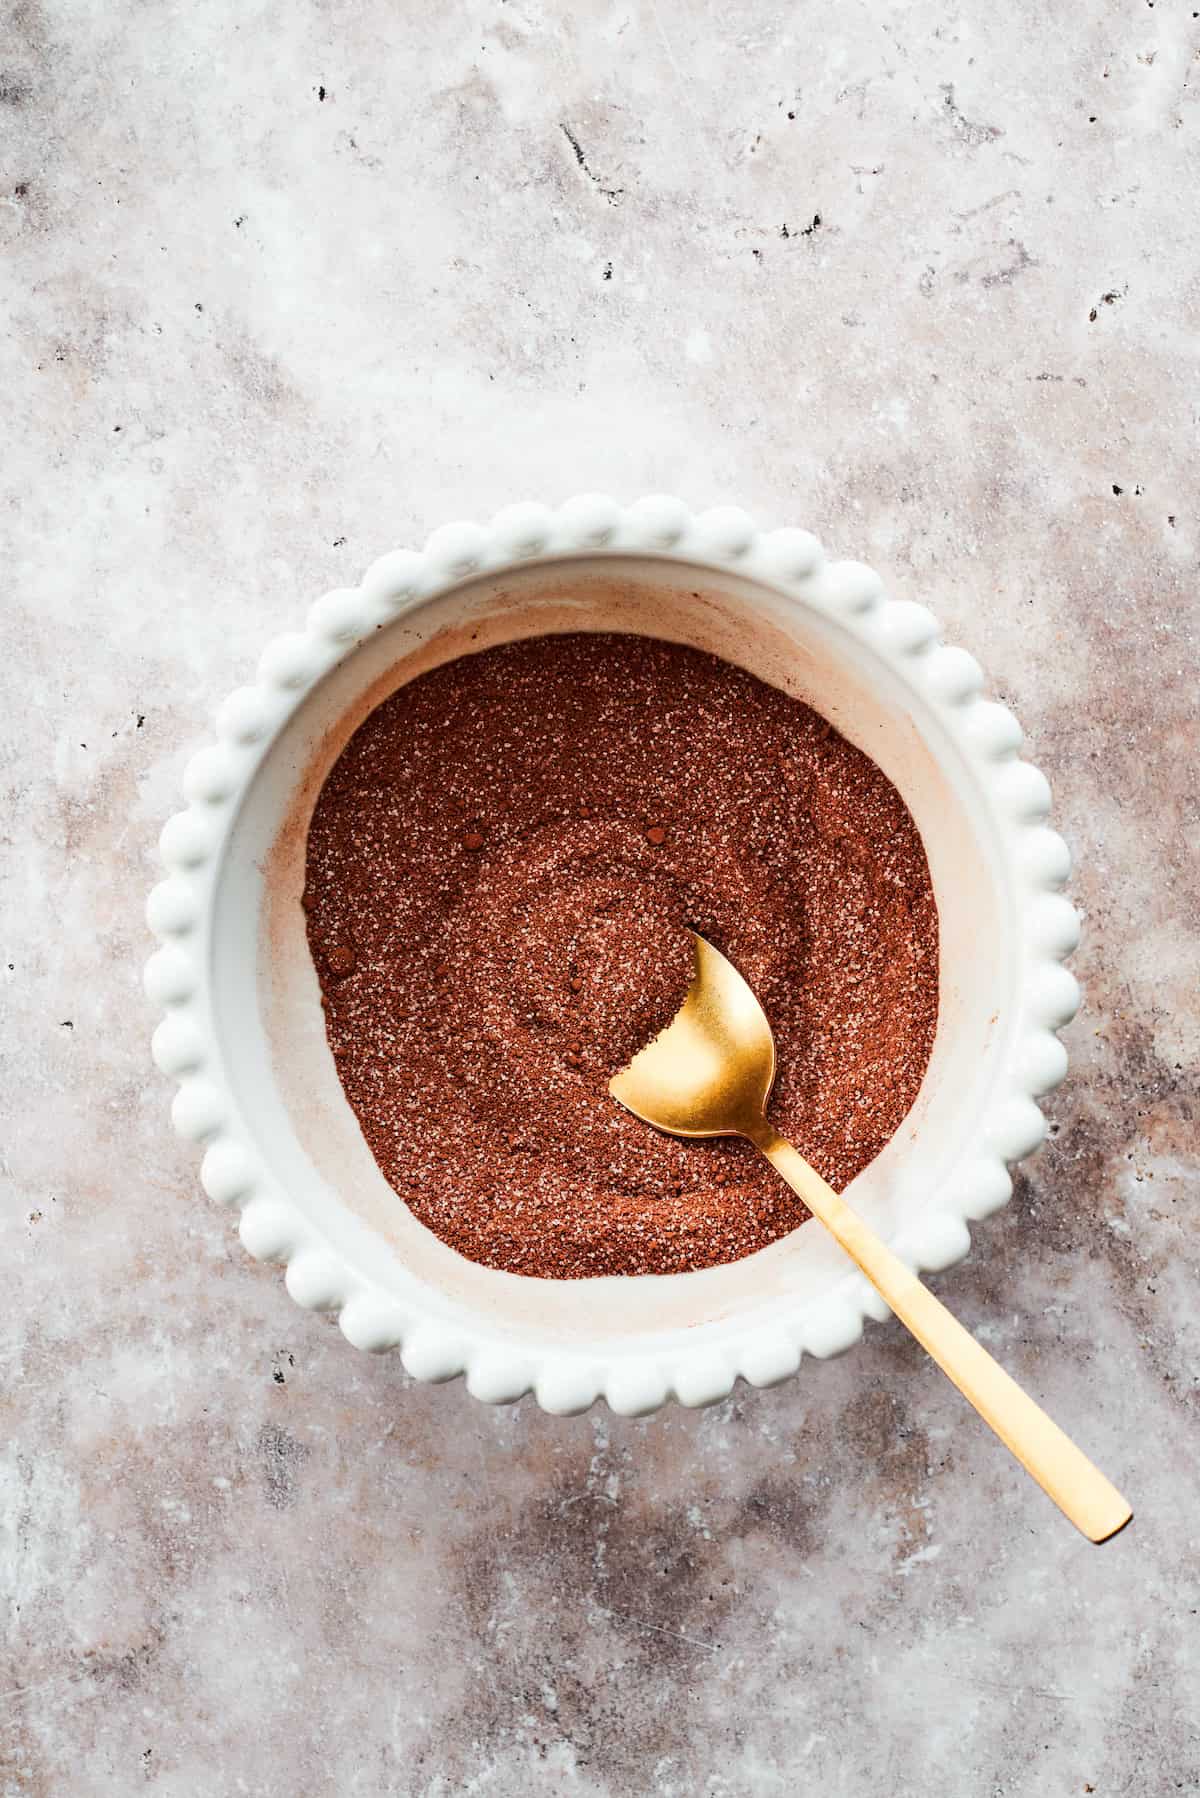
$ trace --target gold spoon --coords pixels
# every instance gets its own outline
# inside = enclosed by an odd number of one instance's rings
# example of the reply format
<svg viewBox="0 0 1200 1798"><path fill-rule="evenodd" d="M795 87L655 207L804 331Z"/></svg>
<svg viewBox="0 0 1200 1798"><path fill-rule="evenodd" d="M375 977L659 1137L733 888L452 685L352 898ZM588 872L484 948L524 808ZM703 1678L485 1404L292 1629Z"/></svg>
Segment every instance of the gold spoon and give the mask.
<svg viewBox="0 0 1200 1798"><path fill-rule="evenodd" d="M1085 1536L1099 1544L1127 1524L1133 1511L1121 1494L850 1207L766 1120L765 1107L775 1076L775 1048L767 1019L746 981L713 946L694 933L694 973L685 1001L671 1023L609 1082L609 1093L641 1120L665 1132L688 1138L737 1135L750 1139L847 1252L891 1308L1016 1457Z"/></svg>

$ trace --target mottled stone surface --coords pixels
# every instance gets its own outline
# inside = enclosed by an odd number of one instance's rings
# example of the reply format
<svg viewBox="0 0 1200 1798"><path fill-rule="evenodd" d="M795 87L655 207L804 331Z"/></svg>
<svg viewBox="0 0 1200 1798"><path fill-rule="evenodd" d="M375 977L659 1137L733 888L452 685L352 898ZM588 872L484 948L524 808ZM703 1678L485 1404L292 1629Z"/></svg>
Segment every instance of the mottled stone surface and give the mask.
<svg viewBox="0 0 1200 1798"><path fill-rule="evenodd" d="M7 1798L572 1794L891 1794L893 1798L1193 1792L1199 1789L1197 1067L1197 224L1200 25L1189 1L1038 5L587 4L93 5L16 0L0 25L0 161L3 618L3 1305L0 1371L0 1793ZM643 1422L495 1411L356 1354L245 1256L169 1131L139 980L155 836L213 705L311 596L449 517L590 487L737 502L875 562L977 652L1026 723L1078 856L1088 1010L1070 1033L1073 1075L1051 1104L1053 1139L941 1291L1132 1493L1139 1517L1104 1551L1077 1539L892 1324L783 1389Z"/></svg>

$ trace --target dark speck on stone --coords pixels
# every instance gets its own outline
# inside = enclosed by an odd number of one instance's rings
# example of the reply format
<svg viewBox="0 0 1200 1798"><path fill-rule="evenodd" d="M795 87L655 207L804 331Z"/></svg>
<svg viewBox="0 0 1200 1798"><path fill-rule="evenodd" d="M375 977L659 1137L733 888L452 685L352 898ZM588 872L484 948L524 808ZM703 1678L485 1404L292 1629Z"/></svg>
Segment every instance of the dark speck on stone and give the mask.
<svg viewBox="0 0 1200 1798"><path fill-rule="evenodd" d="M297 1496L299 1473L309 1456L308 1446L278 1426L265 1424L259 1431L257 1444L262 1466L265 1494L268 1503L275 1509L286 1509Z"/></svg>
<svg viewBox="0 0 1200 1798"><path fill-rule="evenodd" d="M324 85L320 85L317 90L319 102L324 102L327 96L327 91Z"/></svg>
<svg viewBox="0 0 1200 1798"><path fill-rule="evenodd" d="M1123 488L1115 482L1112 486L1112 491L1114 495L1119 496L1124 492Z"/></svg>

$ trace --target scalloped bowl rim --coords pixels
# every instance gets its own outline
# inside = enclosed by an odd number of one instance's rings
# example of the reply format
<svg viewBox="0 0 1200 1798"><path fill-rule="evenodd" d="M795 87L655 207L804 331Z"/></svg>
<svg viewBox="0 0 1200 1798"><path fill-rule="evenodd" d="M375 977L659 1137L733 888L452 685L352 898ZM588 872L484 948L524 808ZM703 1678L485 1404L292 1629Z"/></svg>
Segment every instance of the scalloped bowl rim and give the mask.
<svg viewBox="0 0 1200 1798"><path fill-rule="evenodd" d="M311 606L306 631L277 637L262 654L256 684L231 693L217 714L217 740L191 757L182 782L188 805L167 822L159 842L168 876L149 895L146 917L160 945L146 966L145 990L163 1015L152 1041L155 1061L178 1085L171 1113L179 1135L206 1146L200 1177L211 1198L239 1209L242 1240L253 1256L285 1262L287 1290L302 1307L335 1310L348 1341L371 1352L399 1347L408 1372L427 1381L465 1375L471 1392L489 1402L510 1402L531 1389L549 1412L575 1413L602 1397L618 1412L644 1415L673 1397L688 1405L715 1402L740 1378L764 1386L794 1374L805 1352L819 1356L841 1352L861 1336L865 1316L886 1316L886 1308L862 1276L850 1270L790 1324L732 1328L724 1339L606 1345L596 1352L510 1342L482 1316L466 1325L394 1300L348 1261L299 1210L243 1127L213 1020L208 959L202 952L213 876L242 801L266 753L311 689L384 624L483 575L576 559L639 558L747 577L784 599L843 622L937 714L1003 840L1023 941L1015 1019L973 1157L938 1203L906 1221L891 1246L914 1269L946 1268L970 1250L968 1223L1000 1208L1012 1193L1007 1166L1038 1146L1046 1126L1036 1101L1066 1074L1066 1053L1054 1033L1074 1015L1080 993L1063 962L1078 942L1078 916L1061 891L1071 865L1065 843L1045 824L1050 792L1042 774L1018 754L1023 735L1011 711L982 697L983 674L972 657L941 642L936 620L925 607L886 596L879 576L859 562L829 562L814 536L799 530L762 531L739 509L724 506L696 515L675 498L654 495L623 509L605 495L581 495L555 510L535 504L509 506L485 526L459 522L434 532L422 552L396 551L374 563L358 588L333 590Z"/></svg>

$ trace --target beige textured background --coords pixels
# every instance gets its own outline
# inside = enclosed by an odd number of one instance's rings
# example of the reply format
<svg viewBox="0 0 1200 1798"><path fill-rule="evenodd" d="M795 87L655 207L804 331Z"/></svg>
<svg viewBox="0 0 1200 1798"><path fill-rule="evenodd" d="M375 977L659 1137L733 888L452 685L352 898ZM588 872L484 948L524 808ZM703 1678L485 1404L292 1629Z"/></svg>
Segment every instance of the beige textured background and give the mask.
<svg viewBox="0 0 1200 1798"><path fill-rule="evenodd" d="M3 1307L0 1313L0 1793L9 1798L580 1794L952 1798L1200 1791L1198 1618L1197 859L1199 21L1189 0L798 5L781 0L450 4L16 0L0 23L3 946ZM157 831L214 704L314 594L447 518L598 485L625 497L658 487L810 527L936 609L1023 717L1078 856L1088 1010L1071 1032L1073 1076L1051 1103L1053 1139L941 1291L1134 1495L1136 1525L1102 1552L1075 1538L893 1326L785 1388L642 1423L493 1411L356 1354L245 1257L169 1131L138 979Z"/></svg>

